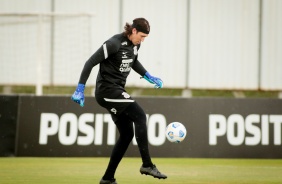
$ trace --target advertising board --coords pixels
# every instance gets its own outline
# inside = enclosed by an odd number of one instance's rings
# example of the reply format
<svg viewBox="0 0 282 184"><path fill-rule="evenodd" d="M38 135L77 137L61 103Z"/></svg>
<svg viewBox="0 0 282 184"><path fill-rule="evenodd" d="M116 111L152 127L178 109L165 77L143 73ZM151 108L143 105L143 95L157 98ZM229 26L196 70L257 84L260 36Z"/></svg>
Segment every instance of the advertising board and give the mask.
<svg viewBox="0 0 282 184"><path fill-rule="evenodd" d="M152 98L148 97L144 98L134 98L143 108L147 115L148 121L147 123L150 152L153 157L187 157L210 158L282 158L281 132L282 116L282 100L276 99L242 99L220 98ZM85 156L109 156L114 145L118 137L118 133L109 113L104 109L99 106L93 97L86 97L85 104L83 108L71 101L70 97L48 96L39 97L29 96L21 96L19 100L19 114L18 119L16 156L72 156L76 157ZM178 144L169 142L165 136L165 128L169 123L176 121L184 124L187 130L187 135L184 141ZM139 155L138 147L134 138L125 156L135 157Z"/></svg>

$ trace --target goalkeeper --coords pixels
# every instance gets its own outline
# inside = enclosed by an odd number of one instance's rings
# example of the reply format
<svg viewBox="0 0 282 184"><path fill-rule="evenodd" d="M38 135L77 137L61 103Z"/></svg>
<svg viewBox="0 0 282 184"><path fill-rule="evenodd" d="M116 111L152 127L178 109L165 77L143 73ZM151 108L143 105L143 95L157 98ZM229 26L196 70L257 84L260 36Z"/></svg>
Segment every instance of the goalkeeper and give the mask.
<svg viewBox="0 0 282 184"><path fill-rule="evenodd" d="M112 151L109 163L104 175L100 181L100 184L116 184L116 181L114 177L116 170L128 147L133 138L135 129L135 134L143 164L140 169L140 173L143 174L150 175L156 178L163 179L167 178L167 176L159 172L155 165L152 163L148 147L148 143L146 121L146 116L143 110L133 98L128 94L124 88L126 83L126 80L131 70L131 68L149 82L155 85L155 88L162 88L163 84L162 80L149 74L149 73L138 60L138 51L141 45L141 44L148 35L150 31L150 26L148 21L142 17L134 19L132 24L126 23L124 27L124 32L119 34L115 35L103 43L103 44L89 59L85 64L82 71L77 88L72 96L72 100L84 107L84 93L85 85L93 67L100 63L99 72L96 81L95 97L98 104L107 109L111 115L113 120L116 125L120 135Z"/></svg>

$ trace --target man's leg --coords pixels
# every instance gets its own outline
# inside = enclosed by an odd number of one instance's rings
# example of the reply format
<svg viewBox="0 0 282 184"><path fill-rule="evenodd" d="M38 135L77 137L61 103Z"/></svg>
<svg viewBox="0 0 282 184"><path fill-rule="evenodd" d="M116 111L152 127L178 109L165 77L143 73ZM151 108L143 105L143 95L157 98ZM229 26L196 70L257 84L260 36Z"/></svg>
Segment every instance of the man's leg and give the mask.
<svg viewBox="0 0 282 184"><path fill-rule="evenodd" d="M140 169L140 173L143 174L150 175L156 178L162 179L166 179L168 177L167 176L159 172L155 165L153 165L149 152L148 143L147 129L146 122L147 120L146 115L142 108L135 102L131 104L130 104L124 112L124 114L130 118L134 123L135 127L135 134L139 149L142 158L143 164Z"/></svg>
<svg viewBox="0 0 282 184"><path fill-rule="evenodd" d="M129 145L133 138L134 134L133 127L133 123L129 120L125 118L125 117L121 115L117 121L115 123L118 129L120 136L115 145L112 152L108 166L106 171L103 177L104 180L106 180L114 178L114 175L117 168L127 149Z"/></svg>

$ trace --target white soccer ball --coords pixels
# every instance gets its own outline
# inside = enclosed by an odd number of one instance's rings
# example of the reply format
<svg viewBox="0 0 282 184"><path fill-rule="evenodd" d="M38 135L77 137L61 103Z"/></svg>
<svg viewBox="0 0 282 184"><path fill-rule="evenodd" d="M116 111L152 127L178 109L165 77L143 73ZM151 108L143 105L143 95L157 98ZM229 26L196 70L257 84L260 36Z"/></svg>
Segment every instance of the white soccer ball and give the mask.
<svg viewBox="0 0 282 184"><path fill-rule="evenodd" d="M179 143L183 141L185 139L186 135L187 132L185 127L182 123L178 122L173 122L169 124L166 128L166 136L169 141L175 143Z"/></svg>

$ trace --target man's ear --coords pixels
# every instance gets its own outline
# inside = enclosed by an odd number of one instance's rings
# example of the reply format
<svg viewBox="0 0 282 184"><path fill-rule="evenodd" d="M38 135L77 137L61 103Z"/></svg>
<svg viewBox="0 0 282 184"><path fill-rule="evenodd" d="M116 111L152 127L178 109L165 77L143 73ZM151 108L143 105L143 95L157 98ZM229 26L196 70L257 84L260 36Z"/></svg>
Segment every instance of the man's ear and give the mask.
<svg viewBox="0 0 282 184"><path fill-rule="evenodd" d="M132 33L137 34L137 30L138 29L134 28L132 29Z"/></svg>

